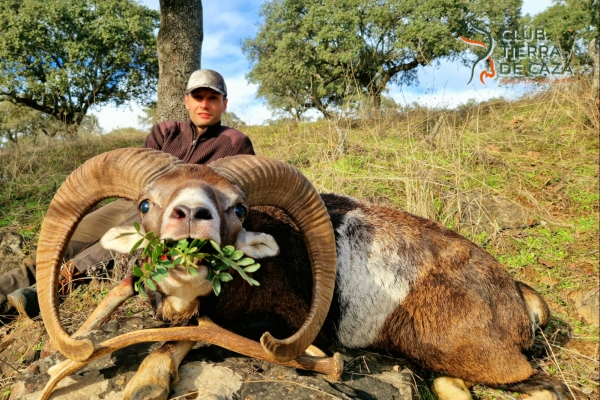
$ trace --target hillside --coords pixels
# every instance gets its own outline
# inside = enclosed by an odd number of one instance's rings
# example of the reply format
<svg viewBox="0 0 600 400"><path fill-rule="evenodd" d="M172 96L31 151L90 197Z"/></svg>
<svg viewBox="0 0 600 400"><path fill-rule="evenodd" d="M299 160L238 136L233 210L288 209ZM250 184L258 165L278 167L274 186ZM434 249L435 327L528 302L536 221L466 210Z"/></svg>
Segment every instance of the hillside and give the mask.
<svg viewBox="0 0 600 400"><path fill-rule="evenodd" d="M297 167L323 192L335 192L401 208L418 215L436 220L468 237L501 261L512 275L538 289L551 306L553 318L536 345L545 349L546 356L535 360L537 366L550 374L555 374L589 394L598 393L598 317L581 312L579 299L587 294L598 297L599 249L599 126L598 109L591 95L590 82L585 80L554 87L511 103L501 99L464 106L456 110L432 110L417 106L388 112L376 118L357 118L340 121L337 127L325 121L309 123L283 123L267 126L242 128L253 140L257 153L283 160ZM34 250L44 213L56 189L70 172L91 156L114 148L141 146L146 133L133 130L120 130L101 136L86 136L75 142L43 140L22 141L18 146L0 149L0 228L20 233L26 238L26 252ZM481 387L476 389L482 398L514 398L509 395ZM6 388L11 387L9 378L1 384ZM345 146L340 146L340 135L345 138ZM3 328L7 334L14 327Z"/></svg>

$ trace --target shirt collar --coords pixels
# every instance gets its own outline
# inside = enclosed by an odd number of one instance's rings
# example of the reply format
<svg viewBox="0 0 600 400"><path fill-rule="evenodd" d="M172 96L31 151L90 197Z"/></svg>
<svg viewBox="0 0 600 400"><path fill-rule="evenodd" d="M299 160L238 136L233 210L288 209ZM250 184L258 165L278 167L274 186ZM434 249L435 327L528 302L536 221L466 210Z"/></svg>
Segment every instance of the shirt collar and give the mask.
<svg viewBox="0 0 600 400"><path fill-rule="evenodd" d="M206 128L199 132L196 138L196 140L200 138L200 137L204 138L208 137L215 136L220 132L222 126L221 121L218 121L218 122ZM191 132L197 132L196 127L190 119L188 122L191 129Z"/></svg>

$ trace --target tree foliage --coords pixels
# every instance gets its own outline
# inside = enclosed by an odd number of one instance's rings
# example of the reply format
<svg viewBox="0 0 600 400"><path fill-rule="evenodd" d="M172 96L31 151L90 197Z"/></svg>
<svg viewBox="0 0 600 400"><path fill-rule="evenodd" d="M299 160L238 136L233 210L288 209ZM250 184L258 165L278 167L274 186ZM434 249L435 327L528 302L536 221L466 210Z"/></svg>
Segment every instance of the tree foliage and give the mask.
<svg viewBox="0 0 600 400"><path fill-rule="evenodd" d="M478 35L472 28L472 24L490 27L494 35L499 39L503 30L516 27L520 13L521 0L472 1L462 0L270 0L262 6L261 15L264 20L255 38L244 41L243 50L253 66L247 77L250 81L259 85L258 95L265 99L272 109L282 109L297 118L309 108L316 108L326 116L351 95L367 95L377 108L380 104L381 95L389 84L411 84L417 82L417 68L446 59L465 58L465 45L456 39L458 35L473 37Z"/></svg>
<svg viewBox="0 0 600 400"><path fill-rule="evenodd" d="M39 134L44 134L51 137L55 136L60 130L64 129L64 125L54 117L42 113L32 108L26 106L15 104L9 101L2 101L0 104L0 147L2 142L17 143L21 137L30 136L36 136Z"/></svg>
<svg viewBox="0 0 600 400"><path fill-rule="evenodd" d="M109 103L120 105L132 99L143 102L148 101L155 92L158 71L155 30L158 26L159 13L131 0L1 0L0 6L0 98L17 104L24 105L62 121L69 135L75 135L78 127L91 106Z"/></svg>
<svg viewBox="0 0 600 400"><path fill-rule="evenodd" d="M596 18L599 12L597 0L558 0L551 6L544 11L534 16L532 20L532 24L537 27L542 27L546 33L546 38L556 44L560 50L563 63L585 65L591 65L593 61L588 53L588 43L594 38L599 36Z"/></svg>
<svg viewBox="0 0 600 400"><path fill-rule="evenodd" d="M231 111L227 111L227 112L223 114L221 120L222 124L231 127L238 129L240 129L247 126L247 125L235 112Z"/></svg>
<svg viewBox="0 0 600 400"><path fill-rule="evenodd" d="M32 137L35 139L41 135L49 137L65 136L65 125L53 116L43 113L25 105L15 104L9 101L0 101L0 148L8 144L15 144L19 143L20 139L26 137ZM83 119L78 128L78 133L86 135L97 134L102 131L99 125L97 117L92 114L88 114Z"/></svg>

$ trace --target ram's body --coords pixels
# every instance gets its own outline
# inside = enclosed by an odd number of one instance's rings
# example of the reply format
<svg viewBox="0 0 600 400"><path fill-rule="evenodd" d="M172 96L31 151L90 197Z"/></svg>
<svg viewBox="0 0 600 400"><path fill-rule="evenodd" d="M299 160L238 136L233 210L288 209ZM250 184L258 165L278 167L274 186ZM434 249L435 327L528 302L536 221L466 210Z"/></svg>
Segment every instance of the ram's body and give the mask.
<svg viewBox="0 0 600 400"><path fill-rule="evenodd" d="M464 381L498 385L544 398L552 392L555 399L567 399L567 387L534 372L521 351L532 344L536 325L544 325L549 318L548 306L533 289L512 279L496 260L476 245L439 224L395 209L366 204L345 196L320 195L294 168L271 159L234 156L206 166L182 165L167 155L139 149L113 151L89 161L67 180L52 203L43 226L38 251L38 275L42 312L49 334L58 347L70 359L84 362L95 351L92 343L75 337L106 320L109 311L95 311L72 338L60 326L54 288L63 244L79 218L97 202L111 195L136 200L140 208L144 230L156 232L163 240L211 239L221 245L234 245L263 265L254 275L261 287L251 287L239 278L225 284L219 297L215 297L207 280L208 268L201 265L197 278L175 269L150 292L158 317L181 323L197 314L207 316L224 327L249 337L259 337L268 358L284 363L298 357L313 342L335 342L352 348L370 348L402 353L426 367L453 377L435 380L434 389L442 399L470 399ZM177 367L194 342L173 343L146 359L126 390L125 398L166 398L171 380L177 378ZM100 241L109 249L127 253L138 238L122 235L133 230L132 226L111 229ZM129 280L122 284L106 308L114 309L131 291ZM244 211L258 205L248 216Z"/></svg>
<svg viewBox="0 0 600 400"><path fill-rule="evenodd" d="M338 264L335 293L329 314L318 340L353 348L370 348L401 353L418 361L421 365L449 375L487 384L503 384L524 380L532 374L531 367L520 351L533 343L535 326L520 288L525 287L510 277L501 264L478 246L437 223L394 209L366 204L344 196L324 195L323 199L331 217L336 237ZM311 300L311 274L309 260L300 234L283 212L270 208L251 211L244 225L247 230L265 232L276 238L281 251L278 256L260 260L262 268L253 275L262 285L252 288L240 279L225 284L222 295L205 300L201 311L222 326L244 335L258 338L265 330L277 337L286 337L297 330L306 318ZM542 306L540 316L545 320L548 316Z"/></svg>

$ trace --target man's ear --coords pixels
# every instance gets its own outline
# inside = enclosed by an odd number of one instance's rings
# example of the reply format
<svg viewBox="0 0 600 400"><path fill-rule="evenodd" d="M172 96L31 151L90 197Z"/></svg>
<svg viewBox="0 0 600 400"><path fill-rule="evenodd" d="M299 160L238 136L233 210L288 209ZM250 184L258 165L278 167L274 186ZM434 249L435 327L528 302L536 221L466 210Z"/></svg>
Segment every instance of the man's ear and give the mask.
<svg viewBox="0 0 600 400"><path fill-rule="evenodd" d="M249 257L255 259L259 259L278 255L280 251L279 247L274 238L268 234L257 232L250 232L242 229L238 235L235 245L235 248L245 253Z"/></svg>
<svg viewBox="0 0 600 400"><path fill-rule="evenodd" d="M136 232L134 227L118 226L119 227L114 227L108 230L100 240L100 245L106 249L121 253L129 253L133 247L140 239L140 235ZM140 247L145 247L149 242L145 239ZM145 234L143 228L141 228L139 233Z"/></svg>

